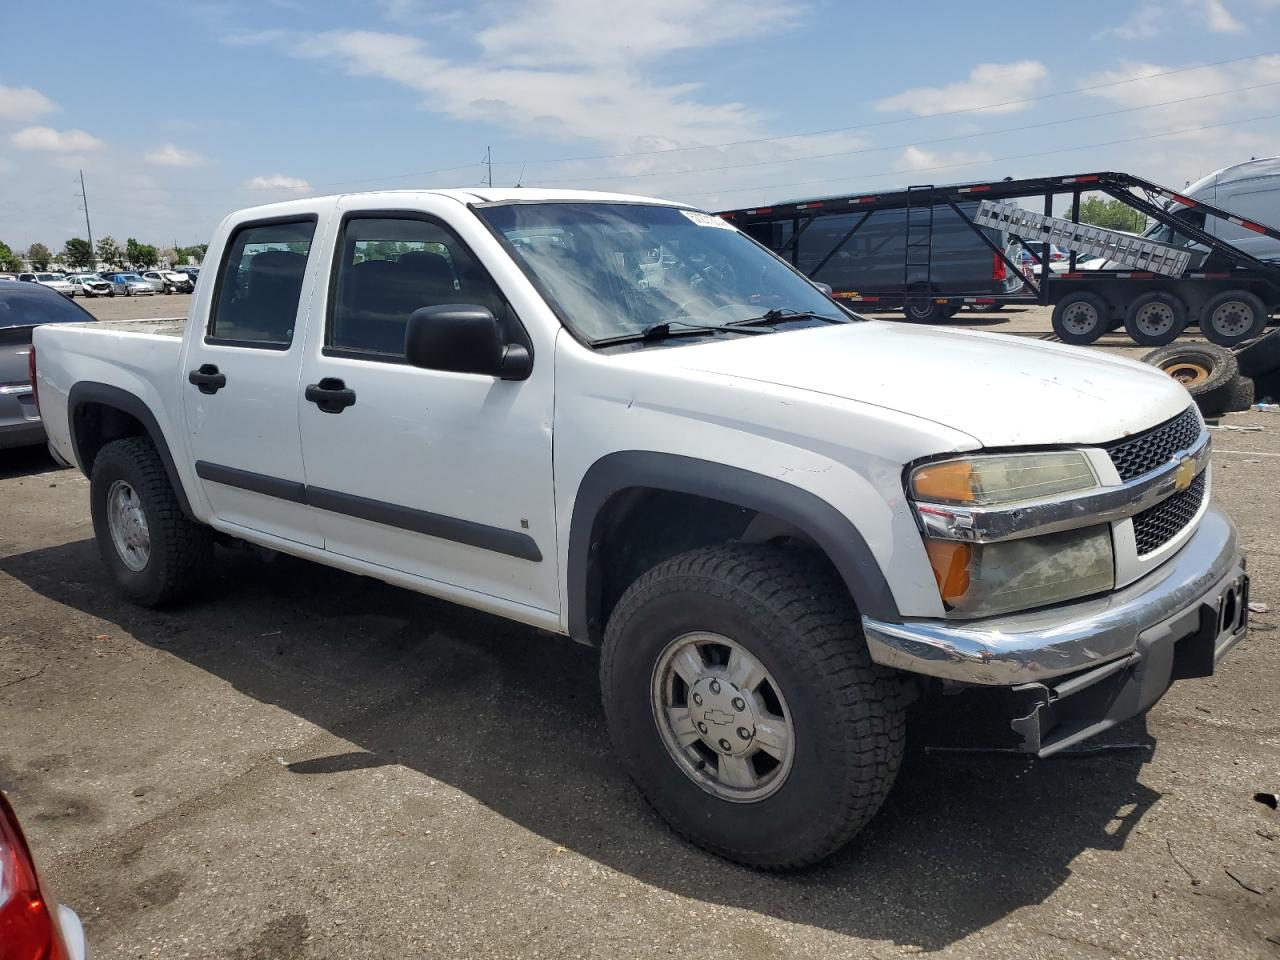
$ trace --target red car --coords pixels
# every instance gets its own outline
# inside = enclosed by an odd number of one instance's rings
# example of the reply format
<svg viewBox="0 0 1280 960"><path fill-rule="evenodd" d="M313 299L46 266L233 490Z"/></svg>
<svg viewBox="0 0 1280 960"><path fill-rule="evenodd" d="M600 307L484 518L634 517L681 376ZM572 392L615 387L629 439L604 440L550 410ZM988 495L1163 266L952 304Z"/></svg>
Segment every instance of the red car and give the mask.
<svg viewBox="0 0 1280 960"><path fill-rule="evenodd" d="M40 879L30 851L13 810L4 794L0 792L0 960L86 960L88 952L81 922L72 910L53 901Z"/></svg>

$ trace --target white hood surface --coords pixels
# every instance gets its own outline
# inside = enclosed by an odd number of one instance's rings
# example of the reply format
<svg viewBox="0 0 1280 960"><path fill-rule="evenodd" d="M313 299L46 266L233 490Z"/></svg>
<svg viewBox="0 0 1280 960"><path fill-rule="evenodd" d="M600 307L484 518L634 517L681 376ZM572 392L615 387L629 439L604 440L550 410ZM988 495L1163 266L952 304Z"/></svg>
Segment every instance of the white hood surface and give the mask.
<svg viewBox="0 0 1280 960"><path fill-rule="evenodd" d="M1145 430L1182 412L1192 402L1185 389L1157 368L1083 348L997 334L871 321L664 348L643 351L635 360L815 392L883 407L936 422L971 435L986 447L1103 443Z"/></svg>

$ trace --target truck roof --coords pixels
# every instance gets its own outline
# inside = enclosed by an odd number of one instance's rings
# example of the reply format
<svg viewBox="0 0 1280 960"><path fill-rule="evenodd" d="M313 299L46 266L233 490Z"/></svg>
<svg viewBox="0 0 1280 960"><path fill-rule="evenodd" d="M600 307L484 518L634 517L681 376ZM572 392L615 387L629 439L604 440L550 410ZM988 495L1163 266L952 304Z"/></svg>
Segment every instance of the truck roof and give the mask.
<svg viewBox="0 0 1280 960"><path fill-rule="evenodd" d="M372 206L393 205L404 202L407 196L429 194L451 198L463 204L476 203L518 201L563 202L568 201L621 202L686 207L690 205L672 201L635 195L592 191L519 187L503 188L476 187L439 189L429 188L409 188L336 194L291 200L239 209L230 215L242 220L246 213L253 212L254 218L287 215L312 208L318 202L333 202L343 198L356 197L366 198Z"/></svg>
<svg viewBox="0 0 1280 960"><path fill-rule="evenodd" d="M1210 173L1196 181L1185 191L1186 195L1193 197L1205 187L1216 184L1220 185L1238 181L1270 176L1280 176L1280 156L1254 159L1231 165Z"/></svg>

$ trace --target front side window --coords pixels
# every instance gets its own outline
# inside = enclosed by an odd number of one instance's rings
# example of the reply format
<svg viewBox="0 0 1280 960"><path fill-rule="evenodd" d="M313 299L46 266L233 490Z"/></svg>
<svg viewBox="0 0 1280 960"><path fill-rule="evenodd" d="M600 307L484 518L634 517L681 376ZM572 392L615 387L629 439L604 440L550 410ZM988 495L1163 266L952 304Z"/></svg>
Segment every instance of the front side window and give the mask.
<svg viewBox="0 0 1280 960"><path fill-rule="evenodd" d="M524 339L506 302L487 273L452 231L431 219L368 216L348 219L343 227L325 347L333 350L368 355L376 359L403 359L408 318L419 308L450 304L482 305L491 311L505 329L509 342Z"/></svg>
<svg viewBox="0 0 1280 960"><path fill-rule="evenodd" d="M252 225L241 228L231 238L218 281L209 333L209 340L280 349L287 348L292 341L306 267L315 228L315 219L305 221Z"/></svg>
<svg viewBox="0 0 1280 960"><path fill-rule="evenodd" d="M623 203L540 202L493 204L476 210L504 238L520 264L557 306L561 316L576 334L589 342L636 334L662 324L721 325L758 317L771 310L811 313L840 322L850 317L802 276L724 221L705 213L673 207Z"/></svg>

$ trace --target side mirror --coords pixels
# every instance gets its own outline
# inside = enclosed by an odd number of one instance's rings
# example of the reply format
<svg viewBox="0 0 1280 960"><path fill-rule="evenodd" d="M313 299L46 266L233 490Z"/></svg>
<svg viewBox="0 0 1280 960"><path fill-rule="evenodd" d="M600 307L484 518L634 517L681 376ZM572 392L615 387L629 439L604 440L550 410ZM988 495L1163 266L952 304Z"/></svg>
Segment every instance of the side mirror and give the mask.
<svg viewBox="0 0 1280 960"><path fill-rule="evenodd" d="M500 327L490 310L482 306L461 304L447 304L417 309L409 318L405 339L405 356L410 364L421 368L492 376L506 380L522 380L528 377L532 368L531 356L524 346L504 343Z"/></svg>
<svg viewBox="0 0 1280 960"><path fill-rule="evenodd" d="M826 283L813 281L814 285L824 294L828 297L833 297L833 290L832 286Z"/></svg>

